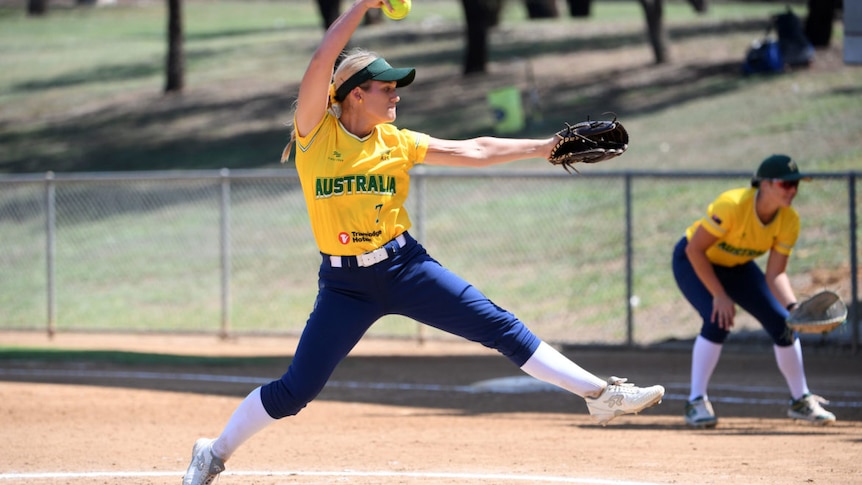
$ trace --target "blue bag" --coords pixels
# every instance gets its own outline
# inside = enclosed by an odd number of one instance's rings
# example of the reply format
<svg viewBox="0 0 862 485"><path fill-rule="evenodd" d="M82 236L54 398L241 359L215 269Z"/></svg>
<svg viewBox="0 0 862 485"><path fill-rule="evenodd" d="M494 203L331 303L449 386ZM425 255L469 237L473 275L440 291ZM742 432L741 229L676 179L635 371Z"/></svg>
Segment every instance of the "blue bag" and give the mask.
<svg viewBox="0 0 862 485"><path fill-rule="evenodd" d="M759 73L775 73L784 71L784 63L780 47L778 41L768 38L761 40L757 40L753 42L746 55L745 61L743 65L743 70L746 74Z"/></svg>

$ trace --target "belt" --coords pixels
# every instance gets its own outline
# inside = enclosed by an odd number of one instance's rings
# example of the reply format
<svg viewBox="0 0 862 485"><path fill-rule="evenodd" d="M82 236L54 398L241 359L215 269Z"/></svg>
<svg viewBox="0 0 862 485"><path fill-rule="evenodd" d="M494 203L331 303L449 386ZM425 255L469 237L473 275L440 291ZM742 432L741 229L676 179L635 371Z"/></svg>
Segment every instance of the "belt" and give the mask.
<svg viewBox="0 0 862 485"><path fill-rule="evenodd" d="M387 243L381 248L354 256L328 256L331 267L335 268L348 267L369 267L387 259L395 254L397 250L404 247L407 242L405 235L401 234L394 239Z"/></svg>

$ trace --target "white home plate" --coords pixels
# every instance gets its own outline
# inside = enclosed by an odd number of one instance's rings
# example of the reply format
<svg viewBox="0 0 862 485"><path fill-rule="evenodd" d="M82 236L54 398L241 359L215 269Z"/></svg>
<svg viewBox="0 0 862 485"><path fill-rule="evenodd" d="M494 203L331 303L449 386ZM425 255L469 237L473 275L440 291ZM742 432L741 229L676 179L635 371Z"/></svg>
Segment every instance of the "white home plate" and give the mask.
<svg viewBox="0 0 862 485"><path fill-rule="evenodd" d="M471 387L483 392L512 393L526 393L537 392L560 391L561 389L554 385L540 381L530 376L525 375L523 376L518 376L498 378L481 381L472 384Z"/></svg>

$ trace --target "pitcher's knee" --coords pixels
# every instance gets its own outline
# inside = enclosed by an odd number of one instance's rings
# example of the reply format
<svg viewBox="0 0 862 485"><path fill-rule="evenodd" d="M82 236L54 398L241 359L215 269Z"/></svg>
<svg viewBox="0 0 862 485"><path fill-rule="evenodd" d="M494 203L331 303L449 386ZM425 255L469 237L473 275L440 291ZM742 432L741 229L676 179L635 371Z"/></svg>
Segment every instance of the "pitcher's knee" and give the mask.
<svg viewBox="0 0 862 485"><path fill-rule="evenodd" d="M520 367L529 359L536 350L541 342L541 340L521 322L515 318L509 327L505 331L495 335L493 339L486 341L481 341L482 345L496 350L502 355L506 357L517 366Z"/></svg>
<svg viewBox="0 0 862 485"><path fill-rule="evenodd" d="M310 402L319 394L320 390L307 389L303 391L299 389L292 388L285 383L282 378L261 386L261 401L268 414L275 419L280 419L284 417L296 415Z"/></svg>

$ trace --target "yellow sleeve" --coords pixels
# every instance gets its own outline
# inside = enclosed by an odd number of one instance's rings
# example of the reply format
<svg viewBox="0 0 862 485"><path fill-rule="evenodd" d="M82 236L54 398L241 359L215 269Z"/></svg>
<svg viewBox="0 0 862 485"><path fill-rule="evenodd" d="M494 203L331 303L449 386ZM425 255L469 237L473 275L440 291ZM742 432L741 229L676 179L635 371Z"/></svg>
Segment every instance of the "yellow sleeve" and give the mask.
<svg viewBox="0 0 862 485"><path fill-rule="evenodd" d="M409 152L412 154L412 158L415 164L419 164L423 163L427 154L430 136L426 134L405 129L401 129L402 133L406 134L412 142Z"/></svg>
<svg viewBox="0 0 862 485"><path fill-rule="evenodd" d="M721 239L735 223L736 211L737 204L722 197L720 197L708 206L707 214L701 220L701 226L714 236Z"/></svg>

